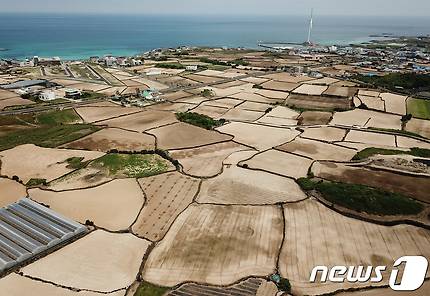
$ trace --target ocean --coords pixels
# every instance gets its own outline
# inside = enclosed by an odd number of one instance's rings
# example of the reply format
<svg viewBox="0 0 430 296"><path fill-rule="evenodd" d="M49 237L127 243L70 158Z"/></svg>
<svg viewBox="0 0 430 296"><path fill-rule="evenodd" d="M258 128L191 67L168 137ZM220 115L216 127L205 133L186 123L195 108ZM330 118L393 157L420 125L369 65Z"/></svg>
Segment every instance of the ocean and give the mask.
<svg viewBox="0 0 430 296"><path fill-rule="evenodd" d="M142 15L70 15L38 14L0 14L0 58L11 58L24 59L36 55L44 57L58 56L64 59L84 59L91 56L116 55L135 55L152 49L164 47L175 47L183 45L196 46L218 46L256 48L259 41L274 42L304 42L307 38L309 16L208 16ZM313 41L324 45L357 43L370 40L370 35L389 33L399 35L430 35L430 18L394 17L314 16Z"/></svg>

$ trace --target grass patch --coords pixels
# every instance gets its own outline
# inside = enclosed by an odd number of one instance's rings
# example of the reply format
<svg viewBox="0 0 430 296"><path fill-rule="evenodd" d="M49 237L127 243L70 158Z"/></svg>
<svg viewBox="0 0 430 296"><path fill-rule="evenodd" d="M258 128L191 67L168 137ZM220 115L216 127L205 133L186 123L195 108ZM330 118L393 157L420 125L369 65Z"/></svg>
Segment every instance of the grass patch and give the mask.
<svg viewBox="0 0 430 296"><path fill-rule="evenodd" d="M47 180L45 179L41 179L33 178L29 180L26 184L27 187L34 187L42 185L45 186L47 185Z"/></svg>
<svg viewBox="0 0 430 296"><path fill-rule="evenodd" d="M367 148L357 153L353 158L353 160L363 160L375 155L410 155L418 157L426 157L426 158L430 157L430 151L429 149L419 148L411 148L410 151L404 151L400 150L388 149L377 148L371 147L372 148Z"/></svg>
<svg viewBox="0 0 430 296"><path fill-rule="evenodd" d="M315 190L322 194L323 197L330 202L355 211L378 215L415 215L420 213L424 208L421 204L410 198L398 193L387 192L374 188L357 184L350 184L335 182L321 181L317 182L307 178L300 178L297 182L305 191Z"/></svg>
<svg viewBox="0 0 430 296"><path fill-rule="evenodd" d="M408 113L412 114L413 117L417 118L426 119L430 119L430 100L418 99L409 99L407 105L408 103Z"/></svg>
<svg viewBox="0 0 430 296"><path fill-rule="evenodd" d="M68 163L67 168L74 169L80 169L85 167L88 163L88 161L84 162L83 163L84 157L72 157L70 158L69 158L65 161Z"/></svg>
<svg viewBox="0 0 430 296"><path fill-rule="evenodd" d="M181 113L176 113L176 116L179 121L194 125L209 130L211 130L224 124L226 120L220 119L222 120L215 120L212 118L208 116L202 114L191 112L187 113L183 112Z"/></svg>
<svg viewBox="0 0 430 296"><path fill-rule="evenodd" d="M47 127L41 127L22 130L12 132L0 137L0 151L10 149L23 144L34 144L41 147L52 148L59 146L66 143L71 142L90 134L101 129L95 126L87 124L78 124L74 125L63 125Z"/></svg>
<svg viewBox="0 0 430 296"><path fill-rule="evenodd" d="M160 287L147 282L143 281L139 286L134 295L135 296L160 296L165 294L169 289L170 288Z"/></svg>
<svg viewBox="0 0 430 296"><path fill-rule="evenodd" d="M81 120L81 119L75 111L74 109L66 109L68 110L54 111L38 114L36 117L37 122L42 125L50 125L50 126L62 124L68 124L78 122L82 121Z"/></svg>
<svg viewBox="0 0 430 296"><path fill-rule="evenodd" d="M92 162L91 166L106 169L109 175L123 175L132 178L139 178L151 176L166 172L169 168L169 163L157 154L120 154L110 153Z"/></svg>
<svg viewBox="0 0 430 296"><path fill-rule="evenodd" d="M416 133L408 131L402 130L389 129L379 128L370 127L367 129L371 130L380 131L390 133L396 135L407 136L411 136L420 138L425 139L425 137Z"/></svg>

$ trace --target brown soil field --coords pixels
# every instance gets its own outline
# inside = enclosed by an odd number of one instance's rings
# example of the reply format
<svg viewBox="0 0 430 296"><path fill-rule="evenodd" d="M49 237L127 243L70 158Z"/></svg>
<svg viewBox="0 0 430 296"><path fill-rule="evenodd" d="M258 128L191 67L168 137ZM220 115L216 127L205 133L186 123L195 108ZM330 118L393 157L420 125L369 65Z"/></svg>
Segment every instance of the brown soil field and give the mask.
<svg viewBox="0 0 430 296"><path fill-rule="evenodd" d="M381 111L385 111L385 103L382 99L378 97L374 97L368 96L359 95L358 98L359 99L361 103L365 104L369 109L372 109Z"/></svg>
<svg viewBox="0 0 430 296"><path fill-rule="evenodd" d="M0 110L2 110L8 107L23 105L28 105L35 104L35 102L30 100L19 98L21 97L15 97L17 98L12 98L8 99L0 100Z"/></svg>
<svg viewBox="0 0 430 296"><path fill-rule="evenodd" d="M0 90L0 100L8 99L10 98L19 97L19 95L18 94L14 92L1 89Z"/></svg>
<svg viewBox="0 0 430 296"><path fill-rule="evenodd" d="M266 111L267 109L272 107L272 105L263 103L252 102L250 101L245 101L245 102L237 107L238 108L246 110L257 111Z"/></svg>
<svg viewBox="0 0 430 296"><path fill-rule="evenodd" d="M297 118L300 114L298 112L287 107L282 106L278 106L268 113L267 114L268 116L275 117L293 119L297 119Z"/></svg>
<svg viewBox="0 0 430 296"><path fill-rule="evenodd" d="M222 107L210 106L203 104L191 110L191 112L202 114L213 118L217 118L221 117L230 110L227 108Z"/></svg>
<svg viewBox="0 0 430 296"><path fill-rule="evenodd" d="M235 108L228 111L228 112L221 116L224 119L231 121L249 121L251 122L256 120L260 118L265 114L264 112L247 110L238 108Z"/></svg>
<svg viewBox="0 0 430 296"><path fill-rule="evenodd" d="M376 97L376 98L380 96L380 92L375 90L369 90L363 89L359 89L358 95L363 96Z"/></svg>
<svg viewBox="0 0 430 296"><path fill-rule="evenodd" d="M286 73L273 73L275 74L270 74L262 76L263 78L272 79L277 81L294 83L298 83L311 80L314 79L306 76L294 76L290 74Z"/></svg>
<svg viewBox="0 0 430 296"><path fill-rule="evenodd" d="M395 129L400 129L401 125L400 116L388 114L380 112L371 111L358 109L344 112L336 112L333 116L333 120L329 123L332 125L340 125L353 126L370 127L380 128Z"/></svg>
<svg viewBox="0 0 430 296"><path fill-rule="evenodd" d="M100 186L88 189L59 192L46 191L38 189L29 189L29 195L32 199L49 206L52 209L83 224L88 220L92 221L97 226L113 231L118 231L127 229L135 220L145 200L143 193L135 179L117 179Z"/></svg>
<svg viewBox="0 0 430 296"><path fill-rule="evenodd" d="M394 172L383 170L379 170L374 168L370 169L363 167L354 167L349 165L338 163L329 163L323 162L313 168L314 174L319 177L330 180L353 184L360 184L381 189L390 192L397 192L424 202L430 202L430 197L428 193L430 190L430 184L429 179L425 177L411 176L403 174L398 174Z"/></svg>
<svg viewBox="0 0 430 296"><path fill-rule="evenodd" d="M406 124L406 130L412 132L413 132L430 139L430 121L426 120L417 119L413 118Z"/></svg>
<svg viewBox="0 0 430 296"><path fill-rule="evenodd" d="M256 84L261 84L268 81L269 79L264 78L252 77L249 77L245 78L239 80L249 83Z"/></svg>
<svg viewBox="0 0 430 296"><path fill-rule="evenodd" d="M325 77L321 78L313 80L307 82L307 84L316 85L330 85L339 82L339 80L337 79L332 78L328 77Z"/></svg>
<svg viewBox="0 0 430 296"><path fill-rule="evenodd" d="M311 95L320 96L324 92L327 90L327 86L305 84L304 84L299 87L295 89L293 93L307 95Z"/></svg>
<svg viewBox="0 0 430 296"><path fill-rule="evenodd" d="M280 146L275 149L277 149L286 152L288 152L311 158L317 160L347 161L351 160L357 152L356 150L340 147L335 145L313 140L311 140L300 138L296 138L295 140L286 144Z"/></svg>
<svg viewBox="0 0 430 296"><path fill-rule="evenodd" d="M144 85L148 86L148 88L159 90L167 89L169 87L166 85L161 83L150 79L144 78L137 78L132 80L134 80L134 81Z"/></svg>
<svg viewBox="0 0 430 296"><path fill-rule="evenodd" d="M191 93L188 93L184 91L178 91L176 92L165 94L162 95L163 98L169 101L175 101L179 99L182 99L188 97L192 95Z"/></svg>
<svg viewBox="0 0 430 296"><path fill-rule="evenodd" d="M308 169L312 165L312 160L302 157L276 150L270 150L263 153L255 155L252 159L245 161L241 162L241 164L247 164L249 168L267 171L268 172L273 172L273 173L288 177L297 178L305 177L307 175Z"/></svg>
<svg viewBox="0 0 430 296"><path fill-rule="evenodd" d="M430 231L415 227L403 225L391 227L382 226L346 217L327 208L314 200L307 200L299 203L284 205L285 221L285 241L280 256L280 271L282 276L290 280L295 295L317 295L334 292L338 290L352 288L361 288L372 285L371 283L333 283L329 282L323 283L310 283L309 278L313 268L320 265L332 266L336 265L353 266L369 266L386 265L388 268L383 282L375 285L387 285L389 275L388 271L396 259L406 254L411 255L423 255L430 259L430 250L428 246L430 238Z"/></svg>
<svg viewBox="0 0 430 296"><path fill-rule="evenodd" d="M19 275L15 273L12 273L5 277L0 280L0 290L4 295L11 296L20 296L29 294L31 290L31 295L56 296L98 296L101 294L95 292L85 291L77 292L64 288L59 287L51 284L42 282L25 277ZM121 290L116 292L106 294L104 295L111 296L123 296L126 290Z"/></svg>
<svg viewBox="0 0 430 296"><path fill-rule="evenodd" d="M242 103L244 102L242 100L227 98L221 98L223 99L218 99L209 101L202 104L203 105L213 106L217 107L226 108L233 108Z"/></svg>
<svg viewBox="0 0 430 296"><path fill-rule="evenodd" d="M255 93L247 92L239 92L241 93L234 94L229 96L229 97L238 99L243 100L254 102L262 103L266 103L270 104L275 102L274 100Z"/></svg>
<svg viewBox="0 0 430 296"><path fill-rule="evenodd" d="M119 106L117 107L84 107L76 108L76 112L83 118L85 122L96 122L133 113L141 111L141 109L132 107L132 108L121 107Z"/></svg>
<svg viewBox="0 0 430 296"><path fill-rule="evenodd" d="M302 138L306 138L324 141L331 142L340 141L344 138L346 134L346 130L338 128L328 127L318 127L316 128L307 128L301 135Z"/></svg>
<svg viewBox="0 0 430 296"><path fill-rule="evenodd" d="M298 122L297 120L284 118L277 117L273 117L266 115L255 122L279 127L281 127L296 126Z"/></svg>
<svg viewBox="0 0 430 296"><path fill-rule="evenodd" d="M11 177L15 175L19 177L25 184L32 178L45 179L49 181L64 175L72 171L73 169L67 168L68 164L66 160L72 157L83 157L85 161L98 158L104 155L104 153L96 152L73 150L59 149L43 148L30 144L18 146L12 149L0 152L0 159L2 163L1 170L2 174Z"/></svg>
<svg viewBox="0 0 430 296"><path fill-rule="evenodd" d="M328 112L314 111L305 111L298 118L301 125L324 125L328 124L332 116L332 113Z"/></svg>
<svg viewBox="0 0 430 296"><path fill-rule="evenodd" d="M139 270L142 259L150 243L146 240L137 238L131 234L115 234L106 232L101 230L97 230L51 254L23 268L22 272L26 275L38 278L68 287L98 291L104 293L126 288L133 283ZM102 265L109 268L101 268Z"/></svg>
<svg viewBox="0 0 430 296"><path fill-rule="evenodd" d="M306 109L313 109L324 110L326 109L331 110L337 108L346 109L350 109L350 99L344 98L339 98L315 95L311 96L312 95L292 94L287 97L286 103L290 106L294 106Z"/></svg>
<svg viewBox="0 0 430 296"><path fill-rule="evenodd" d="M147 110L142 112L104 121L98 123L106 126L107 125L110 127L115 127L140 132L155 128L159 126L165 125L177 122L175 115L171 112L163 111Z"/></svg>
<svg viewBox="0 0 430 296"><path fill-rule="evenodd" d="M237 167L231 167L225 168L223 173L215 178L203 181L197 200L199 203L222 204L236 204L247 205L245 204L261 205L274 204L282 202L293 202L305 199L306 195L301 190L294 180L259 171L249 170Z"/></svg>
<svg viewBox="0 0 430 296"><path fill-rule="evenodd" d="M239 283L226 287L222 287L202 285L191 283L186 284L182 285L178 288L167 294L166 296L189 296L193 295L216 296L221 296L219 295L228 296L275 296L276 292L273 293L273 288L270 283L258 278L250 278ZM275 285L272 283L273 287Z"/></svg>
<svg viewBox="0 0 430 296"><path fill-rule="evenodd" d="M149 256L143 272L143 278L148 281L166 286L172 286L187 281L220 285L228 285L250 275L261 276L273 273L276 266L276 254L280 247L282 236L282 217L280 209L275 206L229 206L207 205L192 205L178 217L165 237L154 249Z"/></svg>
<svg viewBox="0 0 430 296"><path fill-rule="evenodd" d="M236 166L237 164L243 160L249 159L253 156L259 152L255 150L247 150L245 151L241 151L233 153L224 160L223 164L227 166L228 167L232 166Z"/></svg>
<svg viewBox="0 0 430 296"><path fill-rule="evenodd" d="M243 144L251 146L260 150L267 149L281 144L293 140L300 132L291 129L271 127L260 125L243 123L235 122L236 123L231 123L221 127L217 129L224 133L234 135L234 140Z"/></svg>
<svg viewBox="0 0 430 296"><path fill-rule="evenodd" d="M82 90L98 92L98 91L109 88L109 85L105 84L86 83L79 83L73 85L73 88Z"/></svg>
<svg viewBox="0 0 430 296"><path fill-rule="evenodd" d="M138 218L132 227L133 232L139 236L144 237L152 241L157 241L162 239L169 229L172 224L180 213L186 209L192 202L198 190L199 184L199 180L174 172L151 177L140 179L139 182L142 188L145 193L146 199L145 205Z"/></svg>
<svg viewBox="0 0 430 296"><path fill-rule="evenodd" d="M154 105L146 107L147 110L170 111L171 112L187 112L196 107L196 105L194 104L177 102L173 103L165 102L163 103Z"/></svg>
<svg viewBox="0 0 430 296"><path fill-rule="evenodd" d="M0 208L4 207L17 201L27 196L26 187L23 185L19 183L9 179L5 178L0 178L0 189L1 195L0 204Z"/></svg>
<svg viewBox="0 0 430 296"><path fill-rule="evenodd" d="M235 81L228 82L220 84L217 84L216 87L219 88L227 88L239 86L246 84L247 83L239 80L235 80Z"/></svg>
<svg viewBox="0 0 430 296"><path fill-rule="evenodd" d="M230 142L226 142L197 148L180 150L176 150L169 151L171 157L179 161L182 166L185 173L195 176L204 177L210 177L221 173L223 165L223 161L230 155L235 152L243 150L248 150L249 148L231 141Z"/></svg>
<svg viewBox="0 0 430 296"><path fill-rule="evenodd" d="M230 136L221 134L215 131L211 131L181 122L177 123L163 127L154 129L148 132L157 137L157 144L158 148L168 150L180 149L197 147L199 146L213 144L227 141L233 138Z"/></svg>
<svg viewBox="0 0 430 296"><path fill-rule="evenodd" d="M181 99L177 100L177 102L189 103L190 104L198 105L209 100L211 100L210 99L200 96L190 96L192 97L188 97Z"/></svg>
<svg viewBox="0 0 430 296"><path fill-rule="evenodd" d="M155 138L152 136L135 132L132 132L114 128L107 128L65 145L64 147L75 149L98 151L107 152L115 149L119 151L132 151L155 150Z"/></svg>
<svg viewBox="0 0 430 296"><path fill-rule="evenodd" d="M324 95L333 96L346 97L350 97L354 96L357 92L357 88L347 87L329 86L329 88L323 93Z"/></svg>
<svg viewBox="0 0 430 296"><path fill-rule="evenodd" d="M284 91L289 92L293 90L299 86L299 84L297 83L284 82L276 81L269 81L262 84L261 85L263 88L271 90Z"/></svg>
<svg viewBox="0 0 430 296"><path fill-rule="evenodd" d="M184 76L185 78L190 79L197 82L204 83L213 83L218 82L224 79L220 78L213 77L200 75L195 74L192 74Z"/></svg>
<svg viewBox="0 0 430 296"><path fill-rule="evenodd" d="M380 146L389 146L396 147L396 143L395 136L393 135L384 134L373 132L366 132L354 130L351 130L348 134L345 139L345 141L351 142L355 142Z"/></svg>
<svg viewBox="0 0 430 296"><path fill-rule="evenodd" d="M406 113L406 101L407 97L405 96L397 95L389 93L380 93L380 98L385 101L386 111L386 112L393 113L401 115L405 115Z"/></svg>
<svg viewBox="0 0 430 296"><path fill-rule="evenodd" d="M112 96L116 94L118 91L120 94L126 89L125 85L124 87L112 87L99 91L98 92L98 93L107 95L108 96Z"/></svg>
<svg viewBox="0 0 430 296"><path fill-rule="evenodd" d="M399 136L396 136L397 143L398 147L402 147L411 148L415 147L427 149L430 149L430 142L427 142L421 141L411 138Z"/></svg>
<svg viewBox="0 0 430 296"><path fill-rule="evenodd" d="M282 102L287 98L288 94L289 93L279 91L269 90L260 89L256 89L255 92L257 94L268 98L271 99L276 102Z"/></svg>
<svg viewBox="0 0 430 296"><path fill-rule="evenodd" d="M52 181L48 185L50 190L59 191L75 189L83 189L97 186L108 182L112 180L112 177L107 176L105 172L97 168L87 167L70 173L66 175L60 177Z"/></svg>

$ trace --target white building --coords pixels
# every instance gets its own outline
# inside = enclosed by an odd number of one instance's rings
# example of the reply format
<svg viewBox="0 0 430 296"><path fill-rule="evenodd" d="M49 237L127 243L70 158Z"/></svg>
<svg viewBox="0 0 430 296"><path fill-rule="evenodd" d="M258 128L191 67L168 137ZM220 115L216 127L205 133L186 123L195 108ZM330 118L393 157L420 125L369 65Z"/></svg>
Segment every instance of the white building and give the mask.
<svg viewBox="0 0 430 296"><path fill-rule="evenodd" d="M50 90L44 90L46 91L42 91L39 95L39 99L43 101L51 101L56 99L56 95L54 91Z"/></svg>
<svg viewBox="0 0 430 296"><path fill-rule="evenodd" d="M189 71L197 71L198 67L197 65L188 65L187 67L186 65L186 70Z"/></svg>

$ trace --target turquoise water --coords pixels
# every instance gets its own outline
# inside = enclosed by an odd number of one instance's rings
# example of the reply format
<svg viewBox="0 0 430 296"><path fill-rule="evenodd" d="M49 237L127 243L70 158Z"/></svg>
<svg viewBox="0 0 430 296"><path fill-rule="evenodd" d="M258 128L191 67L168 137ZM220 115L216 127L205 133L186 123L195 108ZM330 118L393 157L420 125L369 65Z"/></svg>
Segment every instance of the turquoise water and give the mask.
<svg viewBox="0 0 430 296"><path fill-rule="evenodd" d="M304 42L307 37L308 16L278 16L274 17L262 16L231 16L225 17L207 16L201 17L197 16L115 15L65 15L31 14L0 14L0 50L0 57L20 59L36 55L43 56L59 56L65 59L82 59L97 55L102 56L107 54L120 55L132 55L162 47L176 47L182 45L243 47L256 48L258 41ZM358 17L326 16L316 16L314 20L313 40L322 44L347 44L369 40L369 35L374 34L390 33L404 35L430 35L430 18Z"/></svg>

